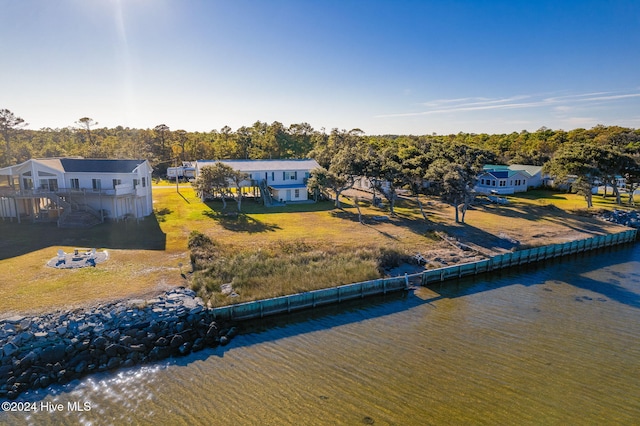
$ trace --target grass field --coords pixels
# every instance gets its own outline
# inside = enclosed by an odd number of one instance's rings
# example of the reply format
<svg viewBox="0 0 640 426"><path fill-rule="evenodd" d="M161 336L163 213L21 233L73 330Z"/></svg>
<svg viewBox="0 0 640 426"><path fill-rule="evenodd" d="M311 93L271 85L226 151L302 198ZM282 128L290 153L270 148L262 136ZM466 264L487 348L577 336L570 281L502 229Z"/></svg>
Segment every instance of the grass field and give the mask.
<svg viewBox="0 0 640 426"><path fill-rule="evenodd" d="M219 294L220 284L229 281L240 291L234 302L373 278L380 275L380 258L393 253L409 255L447 249L447 245L435 236L435 232L444 232L487 254L513 249L515 240L522 247L541 245L610 232L617 228L605 222L573 214L569 210L585 207L584 200L576 195L534 191L510 199L510 205L481 204L468 211L465 225L453 224L453 209L434 200L422 199L429 221L424 220L413 200L400 200L396 209L397 216L384 220L373 219L388 213L371 207L364 196L360 204L365 224L360 224L353 200L347 200L341 210L334 209L331 202L294 205L267 209L251 200L244 201L242 214L235 212L235 203L229 203L225 211L220 202L202 203L190 187L154 187L154 215L140 222L105 223L88 230L59 229L53 224L0 222L0 264L2 280L0 284L0 317L16 312L41 311L131 297L145 297L178 285L199 285L216 304L232 302ZM60 270L44 266L58 251L93 248L109 251L110 259L94 268ZM218 247L217 268L192 274L187 243L192 230L211 237ZM593 198L597 208L613 208L612 199ZM283 267L286 262L300 266Z"/></svg>

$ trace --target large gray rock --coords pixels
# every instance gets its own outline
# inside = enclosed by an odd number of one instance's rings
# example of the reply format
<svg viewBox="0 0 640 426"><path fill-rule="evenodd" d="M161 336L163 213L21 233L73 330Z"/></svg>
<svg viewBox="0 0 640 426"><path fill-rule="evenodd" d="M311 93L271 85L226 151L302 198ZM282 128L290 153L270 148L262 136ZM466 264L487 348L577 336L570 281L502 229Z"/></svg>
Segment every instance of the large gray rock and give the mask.
<svg viewBox="0 0 640 426"><path fill-rule="evenodd" d="M37 363L39 357L37 352L32 350L27 353L21 360L20 358L20 367L23 368L27 368Z"/></svg>
<svg viewBox="0 0 640 426"><path fill-rule="evenodd" d="M96 349L104 349L108 343L108 341L105 337L101 336L100 336L93 340L93 345L94 345Z"/></svg>
<svg viewBox="0 0 640 426"><path fill-rule="evenodd" d="M19 351L19 349L15 344L11 343L8 343L3 346L2 351L4 355L5 356L10 357Z"/></svg>
<svg viewBox="0 0 640 426"><path fill-rule="evenodd" d="M11 337L11 342L17 345L18 346L22 345L27 342L34 338L34 334L28 331L25 331L18 334L16 334L12 339Z"/></svg>
<svg viewBox="0 0 640 426"><path fill-rule="evenodd" d="M185 340L183 336L179 334L173 336L170 342L170 347L174 349L178 348L183 344L185 343Z"/></svg>
<svg viewBox="0 0 640 426"><path fill-rule="evenodd" d="M10 376L13 371L13 366L9 365L0 365L0 383L5 382Z"/></svg>
<svg viewBox="0 0 640 426"><path fill-rule="evenodd" d="M113 358L110 358L107 364L107 369L111 370L116 368L119 367L122 362L120 358L116 357L111 357Z"/></svg>
<svg viewBox="0 0 640 426"><path fill-rule="evenodd" d="M66 346L63 344L56 344L56 345L44 348L40 356L43 363L48 364L53 364L61 361L64 359L66 351Z"/></svg>

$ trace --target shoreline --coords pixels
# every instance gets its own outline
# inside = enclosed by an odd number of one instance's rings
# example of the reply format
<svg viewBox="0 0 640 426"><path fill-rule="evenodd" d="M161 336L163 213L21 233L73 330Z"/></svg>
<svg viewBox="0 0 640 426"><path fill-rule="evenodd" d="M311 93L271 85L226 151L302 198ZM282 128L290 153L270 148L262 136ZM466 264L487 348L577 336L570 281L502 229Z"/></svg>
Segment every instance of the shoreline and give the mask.
<svg viewBox="0 0 640 426"><path fill-rule="evenodd" d="M215 320L200 298L191 290L180 286L149 300L134 299L69 310L60 310L47 314L32 316L14 316L0 321L0 399L14 399L29 389L45 388L53 384L63 384L96 372L113 371L119 368L154 362L173 356L181 356L207 348L226 344L237 334L237 329L228 323Z"/></svg>
<svg viewBox="0 0 640 426"><path fill-rule="evenodd" d="M58 310L51 313L33 316L14 316L0 321L0 384L0 399L14 399L27 390L47 387L53 384L64 384L92 373L110 371L161 360L174 356L182 356L210 347L227 344L239 331L233 324L242 319L234 317L232 307L228 317L218 318L224 308L209 308L193 290L178 286L151 299L131 299L70 310ZM426 285L429 280L429 271L438 272L441 281L451 276L438 271L446 269L457 269L457 277L472 273L493 271L493 260L500 258L500 268L521 264L525 252L527 262L541 260L636 241L638 231L633 230L607 237L595 237L570 243L567 251L564 244L529 250L517 251L476 262L486 264L482 272L477 267L462 274L463 262L446 268L424 269L421 284ZM338 304L340 300L340 288L360 285L359 297L365 297L363 282L338 287ZM288 312L316 306L315 296L311 306L303 305L291 307L286 295ZM263 304L269 300L248 302L259 307L260 318L263 314ZM404 289L410 288L407 274L399 279L406 282ZM285 312L265 310L266 316ZM378 294L380 289L370 292L367 296ZM344 301L353 299L352 295L345 295ZM550 257L545 255L550 247ZM505 265L503 259L509 257ZM398 280L399 276L388 280ZM387 288L383 285L385 295Z"/></svg>

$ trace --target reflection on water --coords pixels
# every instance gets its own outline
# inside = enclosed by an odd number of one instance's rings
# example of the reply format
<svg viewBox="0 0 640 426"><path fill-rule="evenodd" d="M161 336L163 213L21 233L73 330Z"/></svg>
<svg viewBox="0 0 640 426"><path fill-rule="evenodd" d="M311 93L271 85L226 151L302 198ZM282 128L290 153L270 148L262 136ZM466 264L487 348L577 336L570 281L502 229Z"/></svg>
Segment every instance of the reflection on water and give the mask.
<svg viewBox="0 0 640 426"><path fill-rule="evenodd" d="M28 394L22 399L41 404L64 404L62 413L0 413L0 423L27 424L266 424L635 424L640 416L640 244L525 268L418 289L406 295L399 295L249 324L246 333L235 338L229 346L158 364L90 377L69 385ZM89 403L90 411L69 411L85 402Z"/></svg>

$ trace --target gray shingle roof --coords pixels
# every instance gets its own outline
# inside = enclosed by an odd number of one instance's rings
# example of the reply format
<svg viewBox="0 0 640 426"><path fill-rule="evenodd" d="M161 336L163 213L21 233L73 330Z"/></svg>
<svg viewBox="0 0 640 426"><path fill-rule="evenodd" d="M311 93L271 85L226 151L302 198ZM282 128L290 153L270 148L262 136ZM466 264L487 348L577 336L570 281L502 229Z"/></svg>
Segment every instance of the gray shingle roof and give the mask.
<svg viewBox="0 0 640 426"><path fill-rule="evenodd" d="M244 172L271 171L286 171L307 170L311 170L319 166L315 160L311 159L280 159L276 160L200 160L197 162L199 166L210 165L220 162L229 166L236 170Z"/></svg>
<svg viewBox="0 0 640 426"><path fill-rule="evenodd" d="M83 172L106 173L130 173L146 160L109 159L80 159L64 158L59 160L65 172Z"/></svg>

